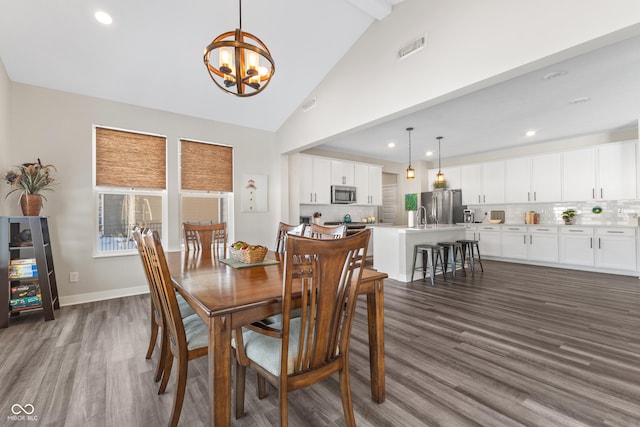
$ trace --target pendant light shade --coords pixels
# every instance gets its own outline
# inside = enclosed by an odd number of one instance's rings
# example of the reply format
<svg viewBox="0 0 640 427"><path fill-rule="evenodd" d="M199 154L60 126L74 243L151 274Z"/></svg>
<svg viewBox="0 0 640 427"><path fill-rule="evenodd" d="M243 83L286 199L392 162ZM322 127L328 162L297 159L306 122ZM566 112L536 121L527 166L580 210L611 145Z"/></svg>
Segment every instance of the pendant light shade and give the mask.
<svg viewBox="0 0 640 427"><path fill-rule="evenodd" d="M217 37L205 48L204 61L210 76L216 85L226 92L241 97L255 96L267 87L275 71L275 64L267 47L260 39L249 33L242 31L242 15L241 0L239 0L240 26L234 31L226 32Z"/></svg>
<svg viewBox="0 0 640 427"><path fill-rule="evenodd" d="M407 169L406 170L406 179L414 179L415 177L415 171L412 167L411 162L411 133L413 129L413 127L409 127L405 129L408 131L409 137L409 165Z"/></svg>
<svg viewBox="0 0 640 427"><path fill-rule="evenodd" d="M440 149L441 141L444 137L440 136L438 138L437 136L438 144L438 172L436 176L436 184L440 184L441 185L445 184L446 181L444 175L441 170L441 154Z"/></svg>

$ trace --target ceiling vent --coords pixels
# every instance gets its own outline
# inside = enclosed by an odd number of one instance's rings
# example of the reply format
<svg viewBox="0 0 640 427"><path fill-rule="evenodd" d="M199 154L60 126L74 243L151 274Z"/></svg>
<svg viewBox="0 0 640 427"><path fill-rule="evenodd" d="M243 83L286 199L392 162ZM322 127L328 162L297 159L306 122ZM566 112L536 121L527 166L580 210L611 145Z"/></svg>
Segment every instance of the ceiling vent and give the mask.
<svg viewBox="0 0 640 427"><path fill-rule="evenodd" d="M315 97L310 100L307 103L303 104L302 108L303 112L306 112L312 109L316 106L316 97Z"/></svg>
<svg viewBox="0 0 640 427"><path fill-rule="evenodd" d="M425 47L426 43L426 35L422 35L411 41L401 48L399 49L398 53L399 59L403 59L421 50Z"/></svg>

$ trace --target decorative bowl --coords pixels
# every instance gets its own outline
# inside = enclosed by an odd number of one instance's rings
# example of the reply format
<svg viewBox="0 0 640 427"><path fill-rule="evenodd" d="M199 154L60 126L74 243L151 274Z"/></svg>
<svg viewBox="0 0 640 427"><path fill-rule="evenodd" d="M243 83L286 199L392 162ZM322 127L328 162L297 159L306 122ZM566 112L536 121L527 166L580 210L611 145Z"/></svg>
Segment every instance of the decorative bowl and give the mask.
<svg viewBox="0 0 640 427"><path fill-rule="evenodd" d="M489 219L489 222L492 224L498 224L502 223L502 219Z"/></svg>

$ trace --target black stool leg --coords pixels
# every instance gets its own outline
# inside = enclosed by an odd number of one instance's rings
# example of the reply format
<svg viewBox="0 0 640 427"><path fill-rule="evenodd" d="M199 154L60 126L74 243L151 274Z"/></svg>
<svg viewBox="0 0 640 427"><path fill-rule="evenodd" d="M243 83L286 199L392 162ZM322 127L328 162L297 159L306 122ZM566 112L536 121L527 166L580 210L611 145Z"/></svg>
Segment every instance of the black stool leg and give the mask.
<svg viewBox="0 0 640 427"><path fill-rule="evenodd" d="M483 268L480 252L479 248L479 244L477 242L476 245L476 249L478 256L478 260L480 264L482 273L484 271Z"/></svg>

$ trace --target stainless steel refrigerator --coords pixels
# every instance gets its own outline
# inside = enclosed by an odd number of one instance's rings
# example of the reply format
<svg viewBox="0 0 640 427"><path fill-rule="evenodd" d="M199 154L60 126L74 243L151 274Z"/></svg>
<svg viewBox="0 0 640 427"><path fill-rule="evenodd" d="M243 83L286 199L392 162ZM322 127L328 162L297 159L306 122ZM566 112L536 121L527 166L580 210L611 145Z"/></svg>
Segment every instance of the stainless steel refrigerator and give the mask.
<svg viewBox="0 0 640 427"><path fill-rule="evenodd" d="M461 189L437 189L433 191L421 193L421 206L425 206L428 224L449 224L464 223L463 210L467 207L462 205Z"/></svg>

